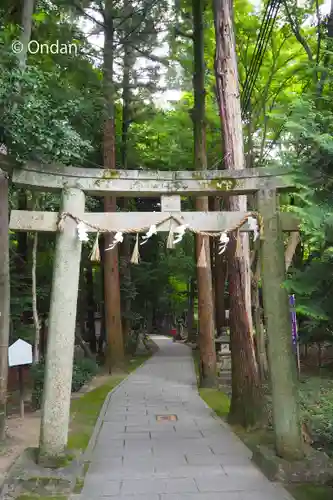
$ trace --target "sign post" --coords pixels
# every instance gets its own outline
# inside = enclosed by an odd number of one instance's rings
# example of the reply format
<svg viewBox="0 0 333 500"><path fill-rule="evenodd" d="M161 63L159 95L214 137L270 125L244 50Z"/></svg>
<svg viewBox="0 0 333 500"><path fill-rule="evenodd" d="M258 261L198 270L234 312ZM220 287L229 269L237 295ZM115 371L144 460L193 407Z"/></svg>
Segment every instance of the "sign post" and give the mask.
<svg viewBox="0 0 333 500"><path fill-rule="evenodd" d="M23 370L23 366L31 364L33 360L32 355L32 345L19 338L15 343L10 346L8 350L8 363L9 367L17 367L18 375L19 386L20 400L20 415L23 420L24 416L24 385Z"/></svg>

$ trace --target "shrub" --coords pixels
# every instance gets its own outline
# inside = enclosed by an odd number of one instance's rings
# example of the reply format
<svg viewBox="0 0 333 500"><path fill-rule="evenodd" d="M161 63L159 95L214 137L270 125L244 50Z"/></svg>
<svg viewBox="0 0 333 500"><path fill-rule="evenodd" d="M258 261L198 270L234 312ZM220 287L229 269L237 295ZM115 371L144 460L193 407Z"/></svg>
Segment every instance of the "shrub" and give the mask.
<svg viewBox="0 0 333 500"><path fill-rule="evenodd" d="M126 344L125 349L126 353L132 356L134 356L137 350L139 341L139 331L133 330L131 330L128 335L126 340Z"/></svg>
<svg viewBox="0 0 333 500"><path fill-rule="evenodd" d="M72 385L72 392L78 392L82 386L93 378L98 372L98 365L91 359L84 358L80 359L74 360L73 366ZM40 363L32 367L33 388L32 395L32 404L35 409L41 408L44 382L45 364L44 359Z"/></svg>
<svg viewBox="0 0 333 500"><path fill-rule="evenodd" d="M37 410L37 409L41 408L42 404L42 400L44 380L45 363L43 359L39 363L32 366L31 373L33 382L32 397L32 404L33 408Z"/></svg>
<svg viewBox="0 0 333 500"><path fill-rule="evenodd" d="M83 359L78 359L74 361L73 369L72 384L72 392L78 392L83 385L94 377L98 372L98 367L95 361L87 358L81 358Z"/></svg>

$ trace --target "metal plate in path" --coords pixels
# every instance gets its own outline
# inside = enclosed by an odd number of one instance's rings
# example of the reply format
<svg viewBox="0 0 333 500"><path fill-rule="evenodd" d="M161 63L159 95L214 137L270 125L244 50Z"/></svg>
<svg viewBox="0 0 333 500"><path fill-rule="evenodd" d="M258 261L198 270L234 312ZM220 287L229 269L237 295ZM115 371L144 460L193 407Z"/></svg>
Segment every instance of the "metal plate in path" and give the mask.
<svg viewBox="0 0 333 500"><path fill-rule="evenodd" d="M177 421L177 416L175 415L158 415L157 414L156 419L158 422L169 421Z"/></svg>

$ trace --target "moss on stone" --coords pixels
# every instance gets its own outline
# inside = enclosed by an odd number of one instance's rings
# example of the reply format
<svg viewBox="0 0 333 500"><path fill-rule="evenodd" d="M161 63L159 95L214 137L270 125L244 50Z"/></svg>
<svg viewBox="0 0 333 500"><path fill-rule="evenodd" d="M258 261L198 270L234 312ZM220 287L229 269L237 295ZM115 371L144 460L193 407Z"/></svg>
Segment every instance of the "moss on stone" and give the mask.
<svg viewBox="0 0 333 500"><path fill-rule="evenodd" d="M117 170L109 169L104 169L103 172L102 179L109 180L115 179L119 179L120 177L120 175L118 171Z"/></svg>
<svg viewBox="0 0 333 500"><path fill-rule="evenodd" d="M208 185L211 189L223 191L231 191L236 188L237 180L235 179L227 179L215 178L208 181Z"/></svg>
<svg viewBox="0 0 333 500"><path fill-rule="evenodd" d="M75 457L76 456L66 450L65 452L55 456L50 456L44 453L40 452L39 451L38 460L38 464L46 468L54 469L63 468L64 468L71 464L71 463Z"/></svg>

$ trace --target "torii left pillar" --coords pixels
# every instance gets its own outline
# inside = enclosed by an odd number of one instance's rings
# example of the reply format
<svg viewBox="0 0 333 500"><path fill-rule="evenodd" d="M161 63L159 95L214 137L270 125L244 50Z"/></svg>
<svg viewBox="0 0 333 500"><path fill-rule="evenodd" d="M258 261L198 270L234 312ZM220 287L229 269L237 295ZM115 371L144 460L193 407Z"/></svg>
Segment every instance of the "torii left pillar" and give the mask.
<svg viewBox="0 0 333 500"><path fill-rule="evenodd" d="M77 301L79 281L81 252L81 243L77 235L76 223L69 217L64 220L62 229L57 235L51 296L47 352L45 375L39 457L40 461L61 455L65 450L67 444L69 424L72 376L75 336ZM85 209L85 194L77 188L64 189L62 195L62 212L68 212L82 219Z"/></svg>

